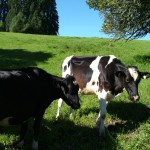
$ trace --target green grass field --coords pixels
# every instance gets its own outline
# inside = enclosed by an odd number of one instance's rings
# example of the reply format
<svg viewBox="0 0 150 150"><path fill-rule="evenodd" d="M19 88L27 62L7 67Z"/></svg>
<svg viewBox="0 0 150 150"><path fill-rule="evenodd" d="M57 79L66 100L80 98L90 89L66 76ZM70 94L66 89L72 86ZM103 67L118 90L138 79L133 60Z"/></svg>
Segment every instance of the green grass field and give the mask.
<svg viewBox="0 0 150 150"><path fill-rule="evenodd" d="M81 101L81 108L75 112L73 118L69 120L69 108L64 102L62 109L60 118L56 123L55 118L57 107L57 100L53 102L46 112L42 123L39 141L39 146L40 150L118 150L150 150L150 79L146 80L142 80L139 86L139 92L141 97L140 101L136 103L132 103L125 92L118 97L114 99L108 104L107 111L108 111L105 123L106 129L106 139L100 139L98 131L95 127L96 120L99 109L99 103L97 97L93 95L80 95ZM81 55L85 56L94 55L115 55L127 65L137 65L140 71L146 71L150 72L150 41L132 41L128 42L122 41L114 41L109 39L93 38L65 37L37 35L21 34L0 32L0 69L25 67L32 66L36 66L42 68L55 75L61 76L61 63L66 56L73 55ZM19 138L19 126L12 126L8 127L0 127L0 150L9 149L6 145L11 143ZM30 150L32 141L32 120L31 118L29 129L25 141L24 150Z"/></svg>

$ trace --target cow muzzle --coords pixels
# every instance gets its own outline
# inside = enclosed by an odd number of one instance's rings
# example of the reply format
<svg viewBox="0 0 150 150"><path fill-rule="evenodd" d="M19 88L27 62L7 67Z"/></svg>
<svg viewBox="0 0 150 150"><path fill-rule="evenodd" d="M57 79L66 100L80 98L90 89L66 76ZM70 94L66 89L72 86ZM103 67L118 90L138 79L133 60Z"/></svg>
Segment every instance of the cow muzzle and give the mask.
<svg viewBox="0 0 150 150"><path fill-rule="evenodd" d="M71 106L73 109L79 109L80 107L80 103L76 104L78 103L74 104Z"/></svg>

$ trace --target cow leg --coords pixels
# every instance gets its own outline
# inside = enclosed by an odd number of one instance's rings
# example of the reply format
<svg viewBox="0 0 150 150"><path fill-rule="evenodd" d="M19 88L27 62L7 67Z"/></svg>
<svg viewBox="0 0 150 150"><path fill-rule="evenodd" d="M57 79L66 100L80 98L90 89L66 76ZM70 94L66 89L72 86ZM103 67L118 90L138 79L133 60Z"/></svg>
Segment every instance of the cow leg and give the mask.
<svg viewBox="0 0 150 150"><path fill-rule="evenodd" d="M100 136L104 136L105 134L105 129L104 122L106 115L107 112L106 107L106 97L107 93L106 96L104 93L104 96L100 98L100 102L99 100L100 104L100 110L97 120L97 126L99 126L99 132Z"/></svg>
<svg viewBox="0 0 150 150"><path fill-rule="evenodd" d="M57 120L60 114L60 112L62 105L63 100L60 98L58 101L58 107L56 116L56 120Z"/></svg>
<svg viewBox="0 0 150 150"><path fill-rule="evenodd" d="M20 138L19 142L15 142L13 143L13 147L18 148L22 148L24 144L24 139L25 135L27 132L28 126L28 122L25 122L21 124L20 137Z"/></svg>
<svg viewBox="0 0 150 150"><path fill-rule="evenodd" d="M20 136L20 140L19 145L22 146L23 146L24 142L24 138L26 133L27 133L28 126L28 122L23 122L25 123L22 123L21 127Z"/></svg>
<svg viewBox="0 0 150 150"><path fill-rule="evenodd" d="M43 116L44 112L42 115L36 117L34 123L33 129L34 133L34 138L32 144L32 150L38 150L38 138L40 130L40 127Z"/></svg>
<svg viewBox="0 0 150 150"><path fill-rule="evenodd" d="M72 118L74 110L74 108L73 110L70 106L70 116L68 117Z"/></svg>

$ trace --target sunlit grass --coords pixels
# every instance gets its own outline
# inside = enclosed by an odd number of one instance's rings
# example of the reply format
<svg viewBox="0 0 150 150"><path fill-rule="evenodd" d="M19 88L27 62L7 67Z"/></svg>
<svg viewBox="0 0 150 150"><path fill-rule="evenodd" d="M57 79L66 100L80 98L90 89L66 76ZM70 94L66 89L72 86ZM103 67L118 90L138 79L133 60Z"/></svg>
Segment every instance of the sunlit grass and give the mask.
<svg viewBox="0 0 150 150"><path fill-rule="evenodd" d="M106 127L106 140L99 139L98 131L95 127L95 123L99 109L99 103L97 97L94 95L81 95L81 108L74 113L72 119L69 118L70 109L64 102L61 113L60 120L56 122L55 117L57 109L57 100L53 102L46 112L43 120L39 140L39 147L43 150L57 149L66 150L95 150L104 149L133 150L145 150L150 149L150 124L150 89L150 80L142 80L139 87L139 92L141 96L140 102L136 103L129 102L126 92L125 92L120 96L116 98L108 104L107 110L108 112L105 123ZM91 38L81 38L34 35L26 34L6 33L0 32L0 68L16 68L32 66L36 66L42 68L55 75L61 76L61 63L66 56L73 55L82 55L86 56L91 55L114 55L121 59L125 64L138 66L141 71L146 71L150 72L150 41L132 41L128 42L122 41L114 41L109 39ZM4 146L17 139L19 134L19 125L14 127L0 127L0 148L5 150ZM30 149L32 140L32 119L31 119L28 133L26 137L26 143L24 149L26 150Z"/></svg>

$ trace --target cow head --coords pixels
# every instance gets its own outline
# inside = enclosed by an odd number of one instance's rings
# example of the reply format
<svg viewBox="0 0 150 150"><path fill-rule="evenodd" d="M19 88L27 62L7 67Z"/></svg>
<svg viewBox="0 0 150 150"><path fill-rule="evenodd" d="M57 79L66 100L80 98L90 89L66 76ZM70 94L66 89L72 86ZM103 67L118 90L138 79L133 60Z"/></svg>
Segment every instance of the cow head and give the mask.
<svg viewBox="0 0 150 150"><path fill-rule="evenodd" d="M79 89L79 87L74 77L69 75L67 75L66 78L64 78L61 84L61 86L60 86L63 93L63 96L62 97L65 102L74 109L78 109L80 106L78 93Z"/></svg>
<svg viewBox="0 0 150 150"><path fill-rule="evenodd" d="M140 81L142 78L146 79L150 77L150 73L144 72L140 72L137 67L133 66L129 66L125 71L120 71L116 72L116 74L119 78L120 76L123 77L123 81L124 87L126 90L129 96L129 99L133 101L137 101L141 98L140 97L138 93L138 85Z"/></svg>

